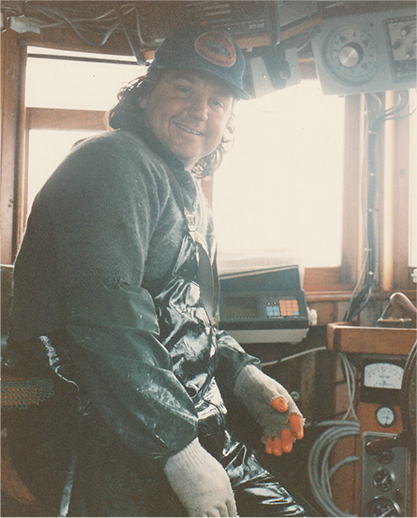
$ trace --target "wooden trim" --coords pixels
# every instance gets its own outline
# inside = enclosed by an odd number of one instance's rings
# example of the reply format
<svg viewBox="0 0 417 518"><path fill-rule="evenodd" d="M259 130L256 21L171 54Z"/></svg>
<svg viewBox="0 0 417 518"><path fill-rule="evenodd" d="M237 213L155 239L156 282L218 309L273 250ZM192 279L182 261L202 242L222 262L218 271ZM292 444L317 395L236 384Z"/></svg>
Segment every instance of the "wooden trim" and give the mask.
<svg viewBox="0 0 417 518"><path fill-rule="evenodd" d="M0 263L10 263L11 261L10 236L7 231L7 222L8 211L6 208L8 204L7 198L10 193L10 180L3 165L4 160L3 159L3 138L5 129L3 127L5 98L6 68L6 34L2 33L0 36L0 119L0 155L1 159L0 164L0 244Z"/></svg>
<svg viewBox="0 0 417 518"><path fill-rule="evenodd" d="M393 281L393 288L398 289L403 288L408 286L410 280L408 274L409 267L408 263L409 237L409 183L410 151L409 118L395 119L394 165L393 176L394 180L393 191L394 218L393 225L394 276ZM399 115L408 115L410 108L408 107Z"/></svg>
<svg viewBox="0 0 417 518"><path fill-rule="evenodd" d="M106 130L107 126L105 119L106 112L104 111L65 109L43 108L27 108L28 130L37 129L75 130Z"/></svg>
<svg viewBox="0 0 417 518"><path fill-rule="evenodd" d="M357 353L397 355L408 355L416 340L416 329L381 328L352 326L348 324L335 323L327 325L327 345L330 350L352 353Z"/></svg>
<svg viewBox="0 0 417 518"><path fill-rule="evenodd" d="M26 66L26 48L20 45L20 39L14 31L7 31L1 35L1 75L2 99L1 104L2 112L1 161L2 165L1 186L1 230L2 234L1 241L1 263L10 265L14 259L21 236L21 230L18 225L23 209L22 201L25 197L20 187L23 173L24 141L25 114L24 109L25 78Z"/></svg>
<svg viewBox="0 0 417 518"><path fill-rule="evenodd" d="M26 148L25 135L26 114L25 109L26 77L27 55L27 46L20 46L20 57L19 61L20 69L19 80L17 88L19 99L19 111L18 130L16 134L16 138L15 175L15 203L14 228L12 245L13 247L13 261L17 253L24 233L23 217L26 216L26 195L27 183L24 181L26 172L25 167Z"/></svg>
<svg viewBox="0 0 417 518"><path fill-rule="evenodd" d="M352 288L352 284L341 283L341 267L312 267L310 268L305 268L304 279L304 289L309 292L324 291L346 291Z"/></svg>
<svg viewBox="0 0 417 518"><path fill-rule="evenodd" d="M385 136L384 179L381 196L383 200L381 219L382 219L381 232L381 262L380 267L381 287L385 290L407 288L409 284L408 249L409 245L409 184L410 150L409 120L407 116L409 112L408 107L397 115L404 117L385 122ZM396 97L396 92L386 92L386 109L395 105Z"/></svg>

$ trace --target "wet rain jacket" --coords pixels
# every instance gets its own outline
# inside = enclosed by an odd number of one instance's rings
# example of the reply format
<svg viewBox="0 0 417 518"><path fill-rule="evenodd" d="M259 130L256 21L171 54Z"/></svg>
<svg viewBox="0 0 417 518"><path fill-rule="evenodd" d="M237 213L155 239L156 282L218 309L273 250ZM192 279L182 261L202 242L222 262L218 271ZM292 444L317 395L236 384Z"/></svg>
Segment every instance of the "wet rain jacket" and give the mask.
<svg viewBox="0 0 417 518"><path fill-rule="evenodd" d="M57 329L66 329L76 376L109 426L135 453L146 454L162 461L188 444L197 436L198 422L196 407L209 387L215 373L222 390L231 392L238 372L246 363L257 363L234 340L212 326L202 302L198 280L198 252L183 209L193 215L196 229L213 261L215 245L210 215L198 183L176 158L162 148L150 133L144 132L142 139L126 132L114 131L80 142L52 176L35 200L26 235L15 266L15 297L12 315L12 339L20 341L39 335L49 335Z"/></svg>

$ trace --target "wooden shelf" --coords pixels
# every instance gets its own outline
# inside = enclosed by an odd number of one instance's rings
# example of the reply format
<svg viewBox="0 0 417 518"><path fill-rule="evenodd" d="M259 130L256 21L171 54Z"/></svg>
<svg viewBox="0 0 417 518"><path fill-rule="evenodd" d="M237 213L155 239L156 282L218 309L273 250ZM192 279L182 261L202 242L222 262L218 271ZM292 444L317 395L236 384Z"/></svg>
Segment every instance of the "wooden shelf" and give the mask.
<svg viewBox="0 0 417 518"><path fill-rule="evenodd" d="M399 355L408 355L417 338L417 329L395 328L386 328L351 326L352 325L341 323L333 323L327 325L327 346L329 350L341 352L352 353Z"/></svg>

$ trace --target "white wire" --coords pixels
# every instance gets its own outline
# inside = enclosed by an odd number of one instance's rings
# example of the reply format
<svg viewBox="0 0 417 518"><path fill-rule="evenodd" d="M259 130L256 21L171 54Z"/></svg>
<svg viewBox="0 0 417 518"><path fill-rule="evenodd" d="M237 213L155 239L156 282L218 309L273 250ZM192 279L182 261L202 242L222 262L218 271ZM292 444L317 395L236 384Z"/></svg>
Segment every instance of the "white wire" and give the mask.
<svg viewBox="0 0 417 518"><path fill-rule="evenodd" d="M339 509L332 499L330 484L330 478L338 469L349 462L357 461L359 458L355 456L349 456L335 464L329 472L329 460L332 450L335 445L341 438L353 435L359 435L360 431L359 421L345 420L329 420L318 424L317 426L330 426L330 428L321 434L312 446L308 460L308 474L313 494L321 507L332 516L341 516L345 517L357 516L343 511Z"/></svg>
<svg viewBox="0 0 417 518"><path fill-rule="evenodd" d="M356 379L356 375L354 369L351 364L348 358L345 353L340 353L340 355L345 372L349 402L349 406L347 410L342 419L344 420L348 418L348 417L351 412L353 419L358 419L355 408Z"/></svg>
<svg viewBox="0 0 417 518"><path fill-rule="evenodd" d="M333 501L330 481L332 476L343 466L359 460L359 457L350 455L338 461L337 463L330 467L329 463L331 453L336 443L343 437L360 434L360 427L355 408L356 378L356 373L346 354L340 352L340 356L346 379L349 403L349 407L341 420L329 420L319 423L317 427L329 427L326 431L322 433L314 443L309 455L308 464L308 471L311 487L318 503L332 516L356 516L340 510ZM353 415L354 420L348 420L349 413Z"/></svg>
<svg viewBox="0 0 417 518"><path fill-rule="evenodd" d="M364 128L364 144L362 152L362 157L359 174L361 183L361 202L360 206L361 210L361 217L363 232L364 237L365 235L365 253L363 259L361 271L356 285L352 293L346 314L349 317L354 299L362 284L366 271L369 253L369 246L367 238L367 225L365 215L366 215L365 188L365 170L369 137L369 112L370 108L369 103L366 106L366 112Z"/></svg>
<svg viewBox="0 0 417 518"><path fill-rule="evenodd" d="M304 351L302 351L293 355L285 357L285 358L273 360L268 362L265 362L261 363L262 367L266 367L276 365L276 364L291 360L299 357L305 355L315 352L323 350L327 350L327 347L323 346L322 347L318 347L314 348Z"/></svg>

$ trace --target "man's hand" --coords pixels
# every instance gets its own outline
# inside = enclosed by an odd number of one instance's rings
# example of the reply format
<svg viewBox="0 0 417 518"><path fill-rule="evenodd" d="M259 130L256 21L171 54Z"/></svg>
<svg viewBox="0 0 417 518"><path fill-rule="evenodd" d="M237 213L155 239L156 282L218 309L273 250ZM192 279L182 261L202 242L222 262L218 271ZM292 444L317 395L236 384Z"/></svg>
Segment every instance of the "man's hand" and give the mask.
<svg viewBox="0 0 417 518"><path fill-rule="evenodd" d="M291 451L295 439L302 439L304 435L304 421L301 413L292 398L283 386L252 365L248 365L242 369L237 378L234 391L235 395L247 408L263 429L262 441L266 444L266 453L278 456Z"/></svg>
<svg viewBox="0 0 417 518"><path fill-rule="evenodd" d="M202 447L197 438L192 443L176 454L169 458L164 468L165 473L172 488L191 517L237 517L237 512L235 499L228 476L222 465Z"/></svg>

